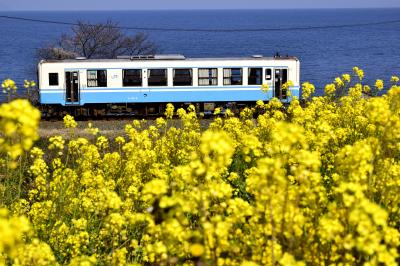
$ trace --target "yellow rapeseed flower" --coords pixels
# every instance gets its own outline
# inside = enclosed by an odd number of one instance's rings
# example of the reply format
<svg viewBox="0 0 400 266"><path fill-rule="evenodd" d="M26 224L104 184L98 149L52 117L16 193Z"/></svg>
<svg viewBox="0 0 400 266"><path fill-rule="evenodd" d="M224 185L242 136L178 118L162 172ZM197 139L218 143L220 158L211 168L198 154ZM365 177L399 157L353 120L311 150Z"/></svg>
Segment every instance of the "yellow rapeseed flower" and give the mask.
<svg viewBox="0 0 400 266"><path fill-rule="evenodd" d="M357 67L353 67L353 71L354 75L358 77L360 81L364 78L364 71L361 69Z"/></svg>
<svg viewBox="0 0 400 266"><path fill-rule="evenodd" d="M351 81L351 75L349 74L343 74L342 77L343 82L348 83L352 82Z"/></svg>
<svg viewBox="0 0 400 266"><path fill-rule="evenodd" d="M99 133L99 129L95 127L92 126L94 125L90 122L89 122L87 127L86 130L86 131L95 136Z"/></svg>
<svg viewBox="0 0 400 266"><path fill-rule="evenodd" d="M27 100L18 99L8 103L2 104L0 107L0 153L3 152L9 155L13 160L22 154L23 151L27 151L31 148L33 144L38 138L37 129L39 125L40 116L41 116L40 112L30 104Z"/></svg>
<svg viewBox="0 0 400 266"><path fill-rule="evenodd" d="M13 80L9 79L7 79L3 81L1 86L2 86L4 94L5 93L9 93L7 92L13 91L15 92L17 88L16 84Z"/></svg>
<svg viewBox="0 0 400 266"><path fill-rule="evenodd" d="M77 124L77 123L74 118L74 117L70 115L65 115L63 119L65 128L76 128Z"/></svg>
<svg viewBox="0 0 400 266"><path fill-rule="evenodd" d="M165 115L167 119L172 119L174 112L174 106L170 103L168 103L166 107Z"/></svg>
<svg viewBox="0 0 400 266"><path fill-rule="evenodd" d="M400 80L398 76L392 76L391 78L391 82L395 84L397 84L399 81Z"/></svg>
<svg viewBox="0 0 400 266"><path fill-rule="evenodd" d="M261 88L262 92L266 93L267 92L270 90L269 85L267 83L263 83L265 84L262 84Z"/></svg>
<svg viewBox="0 0 400 266"><path fill-rule="evenodd" d="M31 80L32 81L26 80L24 80L24 87L28 89L28 88L35 87L36 85L35 81Z"/></svg>
<svg viewBox="0 0 400 266"><path fill-rule="evenodd" d="M311 96L315 91L315 86L312 84L308 82L306 82L302 84L302 97L303 99L307 99L311 97Z"/></svg>
<svg viewBox="0 0 400 266"><path fill-rule="evenodd" d="M212 114L216 115L219 115L221 113L221 109L222 108L218 107L214 109L214 113Z"/></svg>
<svg viewBox="0 0 400 266"><path fill-rule="evenodd" d="M345 85L343 81L340 77L336 77L334 83L335 83L337 87L344 87Z"/></svg>
<svg viewBox="0 0 400 266"><path fill-rule="evenodd" d="M173 104L167 106L166 116L155 121L135 120L125 127L126 136L115 137L115 143L109 143L108 137L49 136L48 146L32 147L36 139L40 113L26 101L20 100L0 105L0 204L5 207L0 210L0 264L21 265L217 265L291 265L296 266L332 264L354 265L360 262L372 265L398 265L400 234L400 143L400 87L394 84L384 96L362 97L362 92L376 95L383 82L378 82L376 87L350 81L346 75L336 81L325 86L325 96L312 96L315 89L310 83L302 83L303 98L308 100L304 106L298 98L291 99L289 107L276 97L267 102L258 101L251 107L232 106L240 113L240 117L231 116L229 109L224 110L226 116L216 116L211 123L198 119L195 106L177 109L178 121L169 121L175 113ZM68 127L77 127L72 116L65 118ZM360 68L355 68L353 72L361 79Z"/></svg>
<svg viewBox="0 0 400 266"><path fill-rule="evenodd" d="M204 248L201 244L195 243L190 246L190 251L192 255L192 256L197 257L198 257L202 256L204 252Z"/></svg>
<svg viewBox="0 0 400 266"><path fill-rule="evenodd" d="M380 91L384 88L384 84L383 80L379 79L377 79L375 83L375 88L379 91Z"/></svg>
<svg viewBox="0 0 400 266"><path fill-rule="evenodd" d="M331 95L335 93L336 91L336 89L335 84L329 84L325 86L325 94L327 95Z"/></svg>

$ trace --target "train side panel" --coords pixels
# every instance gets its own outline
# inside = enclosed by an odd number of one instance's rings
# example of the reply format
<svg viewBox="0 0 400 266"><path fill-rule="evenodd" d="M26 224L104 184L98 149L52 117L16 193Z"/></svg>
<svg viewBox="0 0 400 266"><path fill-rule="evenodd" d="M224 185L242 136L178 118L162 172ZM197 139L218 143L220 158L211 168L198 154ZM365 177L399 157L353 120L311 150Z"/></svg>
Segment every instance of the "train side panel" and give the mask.
<svg viewBox="0 0 400 266"><path fill-rule="evenodd" d="M297 59L276 60L272 59L264 60L234 60L198 59L196 60L164 60L144 61L96 60L76 60L53 62L40 62L39 67L39 74L40 100L41 104L53 104L81 106L87 104L122 103L210 102L247 102L261 100L267 101L274 97L279 97L276 87L277 80L286 74L285 80L291 80L295 84L290 89L293 96L299 97L300 81L300 65ZM123 71L128 69L139 69L141 74L142 82L140 86L123 86ZM168 83L163 86L151 86L147 83L152 69L166 69ZM182 86L173 86L174 72L178 69L191 69L192 85ZM217 84L204 86L199 84L199 69L217 69ZM224 85L225 69L241 69L242 85ZM262 73L262 80L256 85L249 85L249 74L251 69L260 69ZM106 82L101 84L97 79L96 84L90 84L92 75L97 77L104 75ZM269 89L266 93L261 90L261 84L268 85ZM289 102L292 97L281 97L282 101ZM70 94L71 87L75 90Z"/></svg>

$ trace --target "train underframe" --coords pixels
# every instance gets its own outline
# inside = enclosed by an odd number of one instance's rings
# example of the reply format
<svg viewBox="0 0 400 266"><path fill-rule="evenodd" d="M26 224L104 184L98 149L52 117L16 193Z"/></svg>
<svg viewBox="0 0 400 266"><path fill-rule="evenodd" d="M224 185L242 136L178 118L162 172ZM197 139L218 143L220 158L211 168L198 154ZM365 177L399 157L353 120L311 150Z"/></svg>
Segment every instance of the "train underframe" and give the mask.
<svg viewBox="0 0 400 266"><path fill-rule="evenodd" d="M52 105L48 104L39 106L41 111L43 119L60 119L67 114L72 115L77 119L84 119L88 118L93 119L100 119L108 117L139 117L137 118L156 117L163 116L166 109L167 103L136 103L114 104L111 103L107 104L86 104L82 106L78 105ZM211 103L199 102L197 103L173 103L175 110L182 108L186 109L190 104L194 105L198 114L202 113L206 116L211 115L214 113L215 108L221 108L222 111L228 109L237 115L244 107L251 107L255 105L255 102L215 102Z"/></svg>

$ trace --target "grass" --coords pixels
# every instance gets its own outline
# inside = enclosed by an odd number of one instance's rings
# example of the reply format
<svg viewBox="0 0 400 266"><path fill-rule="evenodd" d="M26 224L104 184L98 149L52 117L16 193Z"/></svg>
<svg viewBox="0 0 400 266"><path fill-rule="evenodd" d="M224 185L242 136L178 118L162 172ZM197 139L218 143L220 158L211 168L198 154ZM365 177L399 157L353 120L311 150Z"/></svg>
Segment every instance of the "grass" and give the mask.
<svg viewBox="0 0 400 266"><path fill-rule="evenodd" d="M125 125L130 123L133 121L129 119L125 119L121 120L105 120L83 121L77 121L78 125L75 131L76 136L88 137L92 135L85 130L88 126L89 121L93 125L91 126L99 128L101 135L108 137L115 137L124 134ZM66 139L70 139L70 134L71 130L64 127L63 121L41 121L39 129L39 134L41 139L46 139L52 136L59 135L63 136Z"/></svg>
<svg viewBox="0 0 400 266"><path fill-rule="evenodd" d="M132 123L133 119L125 119L94 120L82 121L77 121L78 125L74 130L75 136L89 138L93 137L90 133L85 130L88 126L88 123L92 123L92 127L99 129L99 135L103 135L109 139L113 139L118 136L125 136L125 125ZM62 120L58 121L46 121L42 120L40 124L38 132L41 140L47 140L50 136L60 135L67 140L71 139L71 129L65 128ZM213 120L211 117L206 119L201 119L200 123L202 129L206 129ZM180 128L182 123L180 119L173 119L175 120L169 121L170 125L175 127ZM155 125L155 119L146 120L146 126Z"/></svg>

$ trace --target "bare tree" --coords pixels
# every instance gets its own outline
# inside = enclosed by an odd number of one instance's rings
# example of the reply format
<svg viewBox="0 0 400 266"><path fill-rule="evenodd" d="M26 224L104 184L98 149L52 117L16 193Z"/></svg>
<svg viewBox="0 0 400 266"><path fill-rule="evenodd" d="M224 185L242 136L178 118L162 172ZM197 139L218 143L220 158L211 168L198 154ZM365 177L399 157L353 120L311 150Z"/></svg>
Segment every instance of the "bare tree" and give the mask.
<svg viewBox="0 0 400 266"><path fill-rule="evenodd" d="M68 59L75 58L79 56L80 55L74 52L65 50L62 48L57 46L51 45L50 46L43 48L38 49L37 51L38 59Z"/></svg>
<svg viewBox="0 0 400 266"><path fill-rule="evenodd" d="M154 54L157 50L157 46L149 38L147 34L143 33L138 33L132 36L127 36L118 25L119 24L111 21L104 23L90 24L79 21L77 25L72 27L72 35L63 34L57 42L47 47L38 49L38 57L41 59L68 59L80 56L88 58L115 58L120 55L137 55Z"/></svg>

